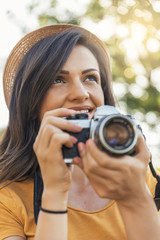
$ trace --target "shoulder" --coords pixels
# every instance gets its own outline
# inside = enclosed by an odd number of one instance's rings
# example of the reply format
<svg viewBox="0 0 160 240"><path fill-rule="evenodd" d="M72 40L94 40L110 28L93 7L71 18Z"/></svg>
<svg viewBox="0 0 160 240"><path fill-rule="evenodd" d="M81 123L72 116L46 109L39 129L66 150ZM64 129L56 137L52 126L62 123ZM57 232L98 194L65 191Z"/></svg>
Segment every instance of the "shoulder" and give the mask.
<svg viewBox="0 0 160 240"><path fill-rule="evenodd" d="M34 219L33 200L33 180L29 179L31 180L27 180L19 182L14 182L9 184L9 182L5 182L5 183L0 185L0 239L4 239L8 237L9 236L20 236L26 239L25 236L33 236L35 231L36 226L35 223Z"/></svg>
<svg viewBox="0 0 160 240"><path fill-rule="evenodd" d="M32 192L33 188L33 181L32 179L28 179L28 180L16 182L13 182L11 183L8 181L1 184L0 185L0 196L1 196L0 200L4 199L2 198L4 197L8 197L13 198L17 197L21 198L22 197L23 199L23 196L29 196L33 194Z"/></svg>
<svg viewBox="0 0 160 240"><path fill-rule="evenodd" d="M33 205L33 180L31 179L23 181L19 182L14 182L12 183L6 182L0 185L0 211L5 209L7 211L12 212L12 214L13 214L20 217L22 219L24 219L27 212L30 207L32 211Z"/></svg>

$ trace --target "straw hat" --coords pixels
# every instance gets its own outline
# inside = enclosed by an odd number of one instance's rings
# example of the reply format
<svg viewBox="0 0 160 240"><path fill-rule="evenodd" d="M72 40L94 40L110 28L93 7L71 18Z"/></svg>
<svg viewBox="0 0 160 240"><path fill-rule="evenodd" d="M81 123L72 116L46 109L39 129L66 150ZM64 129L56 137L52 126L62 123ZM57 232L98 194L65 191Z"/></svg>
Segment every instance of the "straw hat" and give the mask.
<svg viewBox="0 0 160 240"><path fill-rule="evenodd" d="M81 31L86 35L88 39L95 42L98 45L106 52L105 47L101 40L96 37L95 35L83 28L79 27L75 25L65 24L58 24L54 25L51 25L43 27L31 32L23 37L16 45L11 52L8 58L4 69L3 78L3 85L5 100L8 108L9 106L10 100L13 86L14 80L18 66L20 62L24 56L32 47L33 46L42 39L52 35L56 34L72 29L77 29ZM108 59L108 57L107 53L106 53L107 57Z"/></svg>

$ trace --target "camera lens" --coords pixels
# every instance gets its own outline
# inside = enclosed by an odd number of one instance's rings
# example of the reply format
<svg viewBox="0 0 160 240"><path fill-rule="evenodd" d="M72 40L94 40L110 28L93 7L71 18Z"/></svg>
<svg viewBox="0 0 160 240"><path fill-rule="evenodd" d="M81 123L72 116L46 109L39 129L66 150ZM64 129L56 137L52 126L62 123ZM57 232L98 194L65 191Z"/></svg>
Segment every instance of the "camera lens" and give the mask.
<svg viewBox="0 0 160 240"><path fill-rule="evenodd" d="M127 142L129 138L130 134L128 130L128 128L127 128L121 123L111 123L106 126L105 125L104 132L104 136L108 144L113 147L118 146L124 146Z"/></svg>
<svg viewBox="0 0 160 240"><path fill-rule="evenodd" d="M131 119L126 116L118 114L114 114L116 115L112 115L102 118L99 122L95 130L94 137L97 145L103 150L112 154L118 155L129 154L133 151L137 141L137 129L135 125L131 120Z"/></svg>

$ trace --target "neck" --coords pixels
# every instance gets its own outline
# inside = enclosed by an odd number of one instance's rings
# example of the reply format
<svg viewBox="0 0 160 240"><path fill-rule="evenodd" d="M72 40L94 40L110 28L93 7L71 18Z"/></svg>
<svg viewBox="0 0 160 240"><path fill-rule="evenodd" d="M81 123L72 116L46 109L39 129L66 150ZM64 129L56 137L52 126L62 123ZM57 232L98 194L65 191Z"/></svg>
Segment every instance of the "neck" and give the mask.
<svg viewBox="0 0 160 240"><path fill-rule="evenodd" d="M97 210L102 208L108 204L110 200L101 198L99 197L93 188L88 179L81 169L79 167L75 166L74 167L72 177L72 183L69 192L68 204L71 206L81 209L89 211L92 211Z"/></svg>
<svg viewBox="0 0 160 240"><path fill-rule="evenodd" d="M91 185L88 179L84 173L79 167L75 166L74 167L72 177L72 182L71 187L76 186L77 190L82 191L88 187L91 186Z"/></svg>

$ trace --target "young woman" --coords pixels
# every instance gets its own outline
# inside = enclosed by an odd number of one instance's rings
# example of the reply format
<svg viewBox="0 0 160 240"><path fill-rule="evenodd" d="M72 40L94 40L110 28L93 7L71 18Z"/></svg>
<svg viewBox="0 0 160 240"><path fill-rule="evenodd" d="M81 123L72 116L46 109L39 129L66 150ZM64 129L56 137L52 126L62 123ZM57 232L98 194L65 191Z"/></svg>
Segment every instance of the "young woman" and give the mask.
<svg viewBox="0 0 160 240"><path fill-rule="evenodd" d="M111 76L108 55L103 44L96 36L84 29L73 25L54 25L41 28L25 36L13 49L7 61L4 72L4 92L10 115L8 126L0 146L0 180L1 184L0 195L0 239L11 240L36 239L49 240L66 239L70 240L107 239L117 240L122 239L133 240L158 240L160 235L160 225L158 213L151 194L154 194L155 182L147 171L150 154L141 133L139 135L134 156L127 155L121 156L112 156L100 150L91 138L86 143L78 142L79 157L75 156L71 165L65 164L62 150L63 146L71 148L77 143L78 139L69 133L78 133L82 132L82 127L72 121L67 120L66 117L80 113L87 113L90 120L93 116L96 109L104 104L114 106L115 103L111 87ZM38 190L37 187L42 178L43 184L43 191L40 195L41 206L39 212L37 224L34 218L36 206L34 200ZM38 172L38 182L33 180Z"/></svg>

